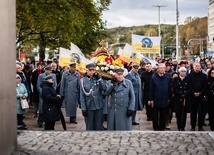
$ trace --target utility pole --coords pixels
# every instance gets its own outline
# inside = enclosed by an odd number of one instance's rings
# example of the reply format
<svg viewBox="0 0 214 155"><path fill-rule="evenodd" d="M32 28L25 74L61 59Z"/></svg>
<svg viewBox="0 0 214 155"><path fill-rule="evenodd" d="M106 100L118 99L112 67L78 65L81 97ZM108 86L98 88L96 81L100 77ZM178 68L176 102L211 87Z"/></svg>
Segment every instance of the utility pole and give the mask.
<svg viewBox="0 0 214 155"><path fill-rule="evenodd" d="M159 32L158 33L160 38L161 31L160 26L160 8L163 7L167 7L164 5L154 5L151 7L157 7L158 9L158 21L159 25L158 30Z"/></svg>
<svg viewBox="0 0 214 155"><path fill-rule="evenodd" d="M158 9L158 25L159 23L158 29L158 33L159 37L161 37L161 33L160 22L160 8L163 7L167 7L164 5L154 5L151 7L157 7ZM162 49L162 54L160 55L164 55L164 51ZM163 45L162 44L162 46L163 46Z"/></svg>
<svg viewBox="0 0 214 155"><path fill-rule="evenodd" d="M176 58L177 60L180 59L179 43L179 26L178 28L179 21L179 17L178 4L178 0L176 0Z"/></svg>

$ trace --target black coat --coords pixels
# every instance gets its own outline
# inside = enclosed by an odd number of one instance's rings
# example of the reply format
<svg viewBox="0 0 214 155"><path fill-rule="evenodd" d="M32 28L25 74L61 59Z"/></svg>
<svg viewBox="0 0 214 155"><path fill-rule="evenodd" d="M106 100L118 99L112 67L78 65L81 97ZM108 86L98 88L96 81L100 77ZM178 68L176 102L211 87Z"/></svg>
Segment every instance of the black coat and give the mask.
<svg viewBox="0 0 214 155"><path fill-rule="evenodd" d="M32 73L31 82L33 86L33 98L35 102L39 102L39 93L37 89L37 84L39 73L38 74L38 69L34 70Z"/></svg>
<svg viewBox="0 0 214 155"><path fill-rule="evenodd" d="M56 75L57 86L57 90L56 90L59 95L60 93L60 86L61 82L60 84L61 80L61 74L59 70L55 70L55 72L53 69L52 73Z"/></svg>
<svg viewBox="0 0 214 155"><path fill-rule="evenodd" d="M177 78L175 78L173 82L174 98L173 111L177 113L181 113L182 112L182 108L184 100L185 99L186 112L190 112L190 98L191 88L189 78L185 77L183 80L179 77Z"/></svg>
<svg viewBox="0 0 214 155"><path fill-rule="evenodd" d="M62 102L60 98L56 96L57 94L53 87L52 88L52 84L45 81L41 84L42 90L43 106L43 118L44 122L55 122L60 120L59 112L61 105Z"/></svg>
<svg viewBox="0 0 214 155"><path fill-rule="evenodd" d="M150 72L146 71L142 72L141 77L142 86L143 92L143 97L144 99L148 99L149 97L149 92L150 82L152 77L154 73L155 72L151 70Z"/></svg>
<svg viewBox="0 0 214 155"><path fill-rule="evenodd" d="M200 97L200 100L203 96L206 90L207 78L205 74L201 72L197 73L193 71L194 72L191 72L188 76L189 80L190 78L191 92L191 96L194 97L193 95L197 92L200 93L199 99Z"/></svg>
<svg viewBox="0 0 214 155"><path fill-rule="evenodd" d="M166 108L168 106L168 102L170 99L171 92L170 91L170 81L171 81L169 77L165 75L161 76L158 75L158 73L155 73L152 77L151 79L149 93L149 97L150 101L154 101L154 107L157 108Z"/></svg>
<svg viewBox="0 0 214 155"><path fill-rule="evenodd" d="M214 104L214 78L208 78L207 85L206 93L208 97L208 100L210 104ZM213 110L214 112L214 109Z"/></svg>

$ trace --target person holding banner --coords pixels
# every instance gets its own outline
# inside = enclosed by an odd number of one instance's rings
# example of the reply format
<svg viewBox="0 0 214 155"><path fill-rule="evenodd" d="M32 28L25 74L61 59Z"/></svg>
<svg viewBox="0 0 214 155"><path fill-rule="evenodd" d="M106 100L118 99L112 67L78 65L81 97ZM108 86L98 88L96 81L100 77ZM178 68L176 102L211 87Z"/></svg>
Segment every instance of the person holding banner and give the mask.
<svg viewBox="0 0 214 155"><path fill-rule="evenodd" d="M70 117L70 123L77 124L76 117L77 110L77 106L80 100L79 98L80 76L78 72L76 70L76 63L71 63L70 66L69 70L63 72L62 77L60 89L60 94L63 100L64 98L65 100L65 106L66 116L69 117Z"/></svg>

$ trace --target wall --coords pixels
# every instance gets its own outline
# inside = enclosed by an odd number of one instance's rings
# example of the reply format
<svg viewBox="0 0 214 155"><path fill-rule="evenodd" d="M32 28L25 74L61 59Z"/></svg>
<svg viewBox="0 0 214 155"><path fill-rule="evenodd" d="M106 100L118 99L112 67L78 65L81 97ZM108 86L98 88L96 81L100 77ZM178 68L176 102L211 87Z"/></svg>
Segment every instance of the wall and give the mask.
<svg viewBox="0 0 214 155"><path fill-rule="evenodd" d="M16 94L15 85L15 56L16 52L15 43L16 19L15 13L16 13L16 0L0 0L0 146L1 154L7 155L12 153L16 147L17 140L16 119L16 105L15 98Z"/></svg>

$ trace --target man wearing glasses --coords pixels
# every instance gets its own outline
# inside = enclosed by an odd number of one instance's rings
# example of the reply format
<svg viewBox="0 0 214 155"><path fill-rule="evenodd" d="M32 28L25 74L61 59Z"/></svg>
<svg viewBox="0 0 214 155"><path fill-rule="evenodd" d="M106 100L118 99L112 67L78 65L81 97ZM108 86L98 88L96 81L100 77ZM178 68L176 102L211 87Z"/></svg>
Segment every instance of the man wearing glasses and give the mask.
<svg viewBox="0 0 214 155"><path fill-rule="evenodd" d="M72 63L68 66L70 66L69 70L63 72L62 77L60 89L60 94L62 99L65 99L65 104L66 116L69 117L70 117L70 123L77 124L76 117L77 110L77 106L79 102L79 92L80 76L78 72L76 70L76 63Z"/></svg>

